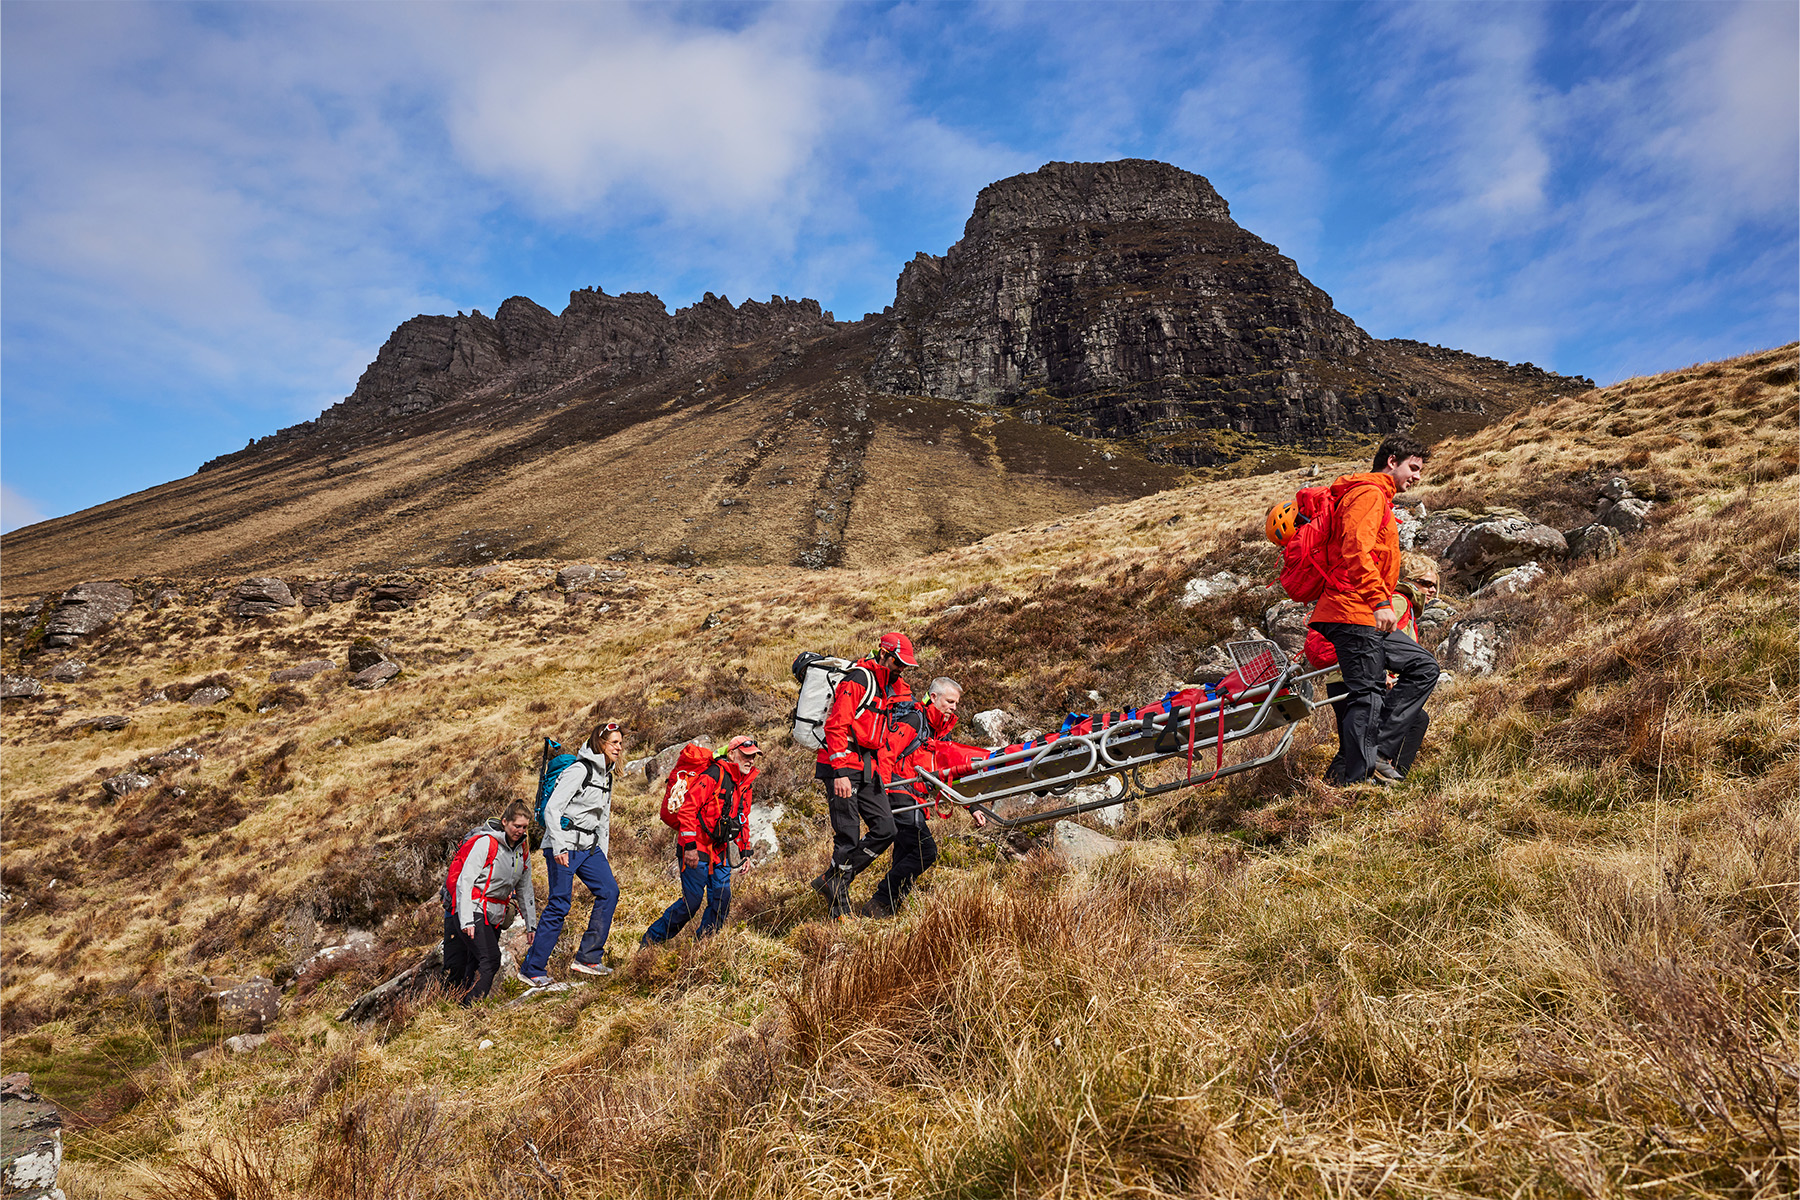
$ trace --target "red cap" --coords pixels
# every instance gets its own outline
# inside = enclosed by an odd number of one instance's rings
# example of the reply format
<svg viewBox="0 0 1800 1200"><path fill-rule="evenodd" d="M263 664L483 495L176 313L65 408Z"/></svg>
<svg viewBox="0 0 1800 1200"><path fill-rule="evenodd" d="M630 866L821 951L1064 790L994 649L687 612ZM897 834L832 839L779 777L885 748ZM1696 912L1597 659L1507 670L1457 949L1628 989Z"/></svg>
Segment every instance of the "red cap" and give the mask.
<svg viewBox="0 0 1800 1200"><path fill-rule="evenodd" d="M725 750L728 754L731 750L739 749L747 756L753 756L759 754L760 750L754 738L748 735L738 735L730 739L727 744Z"/></svg>
<svg viewBox="0 0 1800 1200"><path fill-rule="evenodd" d="M914 668L918 665L911 642L905 634L897 632L890 632L882 636L879 642L879 650L893 653L903 665Z"/></svg>

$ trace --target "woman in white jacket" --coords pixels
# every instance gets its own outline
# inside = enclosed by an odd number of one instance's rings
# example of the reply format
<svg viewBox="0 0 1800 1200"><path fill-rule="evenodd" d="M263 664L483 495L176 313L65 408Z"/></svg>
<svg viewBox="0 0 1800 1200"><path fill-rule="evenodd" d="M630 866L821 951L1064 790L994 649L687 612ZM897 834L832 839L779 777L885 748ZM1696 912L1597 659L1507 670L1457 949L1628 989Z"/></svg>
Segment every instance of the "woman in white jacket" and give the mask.
<svg viewBox="0 0 1800 1200"><path fill-rule="evenodd" d="M499 819L491 819L468 835L452 861L444 890L445 911L444 960L449 986L464 1007L487 996L501 964L499 936L511 905L517 905L526 922L528 943L534 938L537 920L526 837L531 823L530 809L515 800Z"/></svg>
<svg viewBox="0 0 1800 1200"><path fill-rule="evenodd" d="M608 858L611 795L615 769L622 754L623 734L617 721L597 726L572 763L561 772L545 808L546 833L543 846L550 882L538 933L522 967L521 976L535 988L553 982L545 972L572 904L573 881L579 878L593 895L593 908L570 970L597 977L613 973L601 962L619 892Z"/></svg>

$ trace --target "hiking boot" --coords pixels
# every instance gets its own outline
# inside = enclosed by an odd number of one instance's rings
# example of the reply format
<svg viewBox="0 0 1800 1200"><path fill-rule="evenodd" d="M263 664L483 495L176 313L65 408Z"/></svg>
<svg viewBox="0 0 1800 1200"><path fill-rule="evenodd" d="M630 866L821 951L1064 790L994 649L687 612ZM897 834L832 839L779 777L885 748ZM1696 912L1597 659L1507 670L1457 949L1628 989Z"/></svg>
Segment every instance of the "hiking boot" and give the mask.
<svg viewBox="0 0 1800 1200"><path fill-rule="evenodd" d="M585 963L578 960L571 962L569 969L573 972L596 977L607 977L614 973L612 969L600 963Z"/></svg>
<svg viewBox="0 0 1800 1200"><path fill-rule="evenodd" d="M882 901L877 897L872 897L856 910L862 917L872 919L886 919L896 915L895 910Z"/></svg>
<svg viewBox="0 0 1800 1200"><path fill-rule="evenodd" d="M1371 779L1389 782L1398 782L1404 779L1405 774L1388 761L1378 758L1375 762L1372 772Z"/></svg>
<svg viewBox="0 0 1800 1200"><path fill-rule="evenodd" d="M840 868L832 867L811 883L811 887L827 901L829 918L836 920L847 920L852 914L848 893L848 877Z"/></svg>

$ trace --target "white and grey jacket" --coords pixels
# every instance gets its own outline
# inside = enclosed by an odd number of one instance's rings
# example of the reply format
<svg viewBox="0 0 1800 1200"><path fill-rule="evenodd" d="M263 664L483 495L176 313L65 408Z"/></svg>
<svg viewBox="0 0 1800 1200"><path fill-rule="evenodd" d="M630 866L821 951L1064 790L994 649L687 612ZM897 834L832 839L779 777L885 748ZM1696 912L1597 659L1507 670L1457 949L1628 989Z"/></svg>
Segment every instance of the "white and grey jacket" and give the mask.
<svg viewBox="0 0 1800 1200"><path fill-rule="evenodd" d="M535 930L537 922L533 885L525 838L516 846L509 845L500 819L491 819L470 836L480 839L471 847L455 880L453 902L458 924L467 929L480 920L497 925L504 922L509 900L516 899L528 929ZM486 843L490 837L497 847L491 866L488 862L489 847Z"/></svg>
<svg viewBox="0 0 1800 1200"><path fill-rule="evenodd" d="M584 743L577 755L577 761L568 765L560 774L545 808L545 851L550 854L598 848L605 854L609 849L610 808L614 774L604 756Z"/></svg>

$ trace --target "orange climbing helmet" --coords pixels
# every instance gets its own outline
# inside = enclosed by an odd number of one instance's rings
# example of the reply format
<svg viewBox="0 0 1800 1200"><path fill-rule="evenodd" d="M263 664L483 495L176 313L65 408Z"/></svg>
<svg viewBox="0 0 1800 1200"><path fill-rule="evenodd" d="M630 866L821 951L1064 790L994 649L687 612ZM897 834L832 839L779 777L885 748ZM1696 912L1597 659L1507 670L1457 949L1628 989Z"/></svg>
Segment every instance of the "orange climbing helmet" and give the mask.
<svg viewBox="0 0 1800 1200"><path fill-rule="evenodd" d="M1265 524L1265 535L1269 541L1279 546L1284 545L1292 535L1297 525L1297 511L1295 503L1291 500L1274 506L1268 513Z"/></svg>

